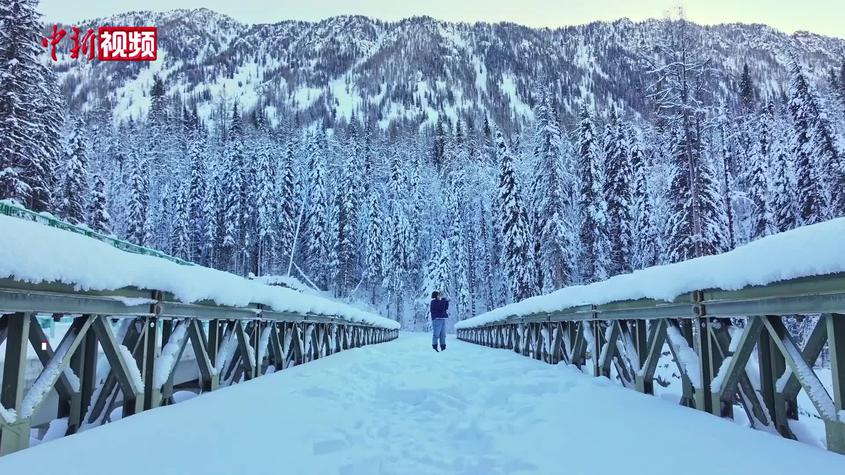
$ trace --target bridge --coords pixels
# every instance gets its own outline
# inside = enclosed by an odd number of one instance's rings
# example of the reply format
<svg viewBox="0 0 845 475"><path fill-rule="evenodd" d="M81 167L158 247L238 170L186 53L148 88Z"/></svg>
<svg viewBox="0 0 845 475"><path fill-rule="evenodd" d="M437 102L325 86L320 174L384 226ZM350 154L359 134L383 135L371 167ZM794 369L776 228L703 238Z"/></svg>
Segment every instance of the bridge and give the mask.
<svg viewBox="0 0 845 475"><path fill-rule="evenodd" d="M778 236L744 250L694 263L658 267L587 286L577 286L507 306L459 323L446 352L433 353L426 335L400 333L396 323L343 304L130 249L94 237L12 217L0 216L0 338L5 350L0 401L0 473L221 473L283 471L294 473L574 473L623 471L663 473L765 473L809 472L832 473L845 469L845 412L845 267L845 257L825 244L838 244L845 221L827 223L817 234L787 233L787 239L817 243L816 252L759 264L759 256L777 255ZM815 448L798 420L803 396L809 400L814 417L824 426L826 451ZM820 315L805 342L798 342L786 327L793 315ZM55 346L40 324L45 317L69 320L69 328ZM730 264L730 258L747 263L740 279L716 280L711 271ZM667 379L660 372L677 373L681 391L676 400L661 392ZM813 364L825 350L832 362L829 382ZM28 382L24 367L33 353L43 368ZM195 369L177 377L179 365Z"/></svg>

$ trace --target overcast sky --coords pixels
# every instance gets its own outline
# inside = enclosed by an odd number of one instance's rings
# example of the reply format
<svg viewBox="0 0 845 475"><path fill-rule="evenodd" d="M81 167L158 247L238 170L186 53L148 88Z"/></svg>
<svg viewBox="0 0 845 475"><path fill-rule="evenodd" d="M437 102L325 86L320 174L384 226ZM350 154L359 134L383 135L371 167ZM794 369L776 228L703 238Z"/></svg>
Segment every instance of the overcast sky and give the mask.
<svg viewBox="0 0 845 475"><path fill-rule="evenodd" d="M359 14L389 20L395 20L416 15L428 15L439 19L458 21L507 21L530 26L553 27L586 23L597 20L611 20L626 17L636 20L664 16L665 12L677 4L677 0L237 0L92 0L85 1L40 0L40 8L47 21L71 22L85 18L101 17L132 10L162 10L206 7L248 23L269 23L287 19L316 20L340 14ZM764 23L789 33L801 30L845 38L845 0L688 0L683 2L690 20L700 23L709 24L735 22Z"/></svg>

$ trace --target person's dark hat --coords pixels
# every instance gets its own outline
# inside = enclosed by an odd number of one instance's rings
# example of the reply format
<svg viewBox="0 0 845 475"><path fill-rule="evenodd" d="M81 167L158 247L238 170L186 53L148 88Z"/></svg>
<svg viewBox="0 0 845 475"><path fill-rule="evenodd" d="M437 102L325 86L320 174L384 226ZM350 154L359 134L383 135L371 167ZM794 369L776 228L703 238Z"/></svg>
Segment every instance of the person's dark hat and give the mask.
<svg viewBox="0 0 845 475"><path fill-rule="evenodd" d="M431 295L431 298L434 299L438 297L439 296L439 292L437 291L433 291Z"/></svg>

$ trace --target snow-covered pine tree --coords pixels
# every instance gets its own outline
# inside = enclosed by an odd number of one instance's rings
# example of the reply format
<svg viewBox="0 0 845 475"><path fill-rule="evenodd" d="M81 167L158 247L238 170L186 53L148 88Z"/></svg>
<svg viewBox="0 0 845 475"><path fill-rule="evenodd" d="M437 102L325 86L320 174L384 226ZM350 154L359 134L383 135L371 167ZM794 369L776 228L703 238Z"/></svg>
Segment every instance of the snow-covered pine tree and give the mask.
<svg viewBox="0 0 845 475"><path fill-rule="evenodd" d="M190 184L177 187L173 207L174 218L172 234L170 238L171 252L174 256L184 259L190 259L191 236L190 231L190 213L191 209L189 200Z"/></svg>
<svg viewBox="0 0 845 475"><path fill-rule="evenodd" d="M43 67L42 71L44 90L37 113L41 120L36 141L43 144L44 156L41 172L43 175L41 181L43 186L34 188L31 200L31 209L55 211L55 194L60 185L59 172L59 163L63 155L62 138L62 131L64 119L64 112L67 108L59 87L59 81L54 70L50 67ZM107 123L111 124L110 116Z"/></svg>
<svg viewBox="0 0 845 475"><path fill-rule="evenodd" d="M202 213L206 221L202 236L202 243L199 248L204 264L218 268L224 268L222 263L223 219L223 193L221 177L222 173L219 169L219 165L213 165L207 172L207 182L208 190L202 203ZM220 163L216 159L214 163Z"/></svg>
<svg viewBox="0 0 845 475"><path fill-rule="evenodd" d="M795 158L795 163L797 174L797 199L799 223L803 225L818 223L828 218L828 205L823 187L824 179L819 169L820 165L814 141L814 122L812 98L806 79L799 65L795 62L792 67L792 80L790 86L790 94L789 109L792 117L793 129L793 140L792 153Z"/></svg>
<svg viewBox="0 0 845 475"><path fill-rule="evenodd" d="M510 301L516 302L532 296L532 266L529 246L531 241L528 232L528 223L525 209L522 203L522 198L513 164L513 160L501 131L497 130L495 139L497 148L497 156L499 163L499 217L500 235L502 239L502 264Z"/></svg>
<svg viewBox="0 0 845 475"><path fill-rule="evenodd" d="M701 256L716 254L724 251L726 246L724 231L726 222L722 198L719 194L712 167L701 153L700 144L695 139L689 140L682 126L675 131L674 165L670 191L672 197L671 204L669 247L669 262L677 262Z"/></svg>
<svg viewBox="0 0 845 475"><path fill-rule="evenodd" d="M710 61L702 51L700 33L683 17L666 22L666 30L656 46L658 62L651 64L650 72L663 87L659 90L652 90L651 96L666 121L671 146L672 178L670 188L670 211L667 241L669 262L675 262L721 252L726 248L725 230L726 224L725 208L717 186L713 167L704 154L703 129L706 117L703 108L710 83Z"/></svg>
<svg viewBox="0 0 845 475"><path fill-rule="evenodd" d="M772 212L770 205L771 188L769 174L772 161L772 135L773 119L768 111L764 110L758 117L757 137L747 172L748 176L745 181L748 187L747 195L752 204L750 219L751 240L775 233Z"/></svg>
<svg viewBox="0 0 845 475"><path fill-rule="evenodd" d="M92 176L93 186L87 215L88 219L87 221L90 227L96 231L106 234L111 234L111 218L107 210L107 197L105 191L105 184L102 178L99 174L94 173Z"/></svg>
<svg viewBox="0 0 845 475"><path fill-rule="evenodd" d="M593 122L585 106L581 110L578 131L578 147L577 156L578 188L577 199L580 221L579 235L581 247L581 255L578 261L581 278L586 284L607 278L609 265L608 260L609 245L606 226L607 216L606 204L603 195L603 175L604 169L601 165Z"/></svg>
<svg viewBox="0 0 845 475"><path fill-rule="evenodd" d="M452 298L452 316L461 319L468 318L471 298L468 275L468 260L466 242L464 231L465 220L463 214L463 203L465 199L463 192L463 184L461 180L455 180L446 190L446 201L447 209L446 213L449 247L451 274L450 272L451 283L448 295Z"/></svg>
<svg viewBox="0 0 845 475"><path fill-rule="evenodd" d="M658 249L656 241L658 236L653 216L652 193L648 180L648 170L646 160L646 153L643 149L642 142L637 130L632 126L626 130L626 141L630 156L632 178L631 191L632 239L632 268L639 269L657 264L657 253Z"/></svg>
<svg viewBox="0 0 845 475"><path fill-rule="evenodd" d="M757 96L755 88L749 70L748 64L746 62L743 66L743 70L741 76L739 86L739 96L741 108L743 114L748 114L752 112L754 108L754 104Z"/></svg>
<svg viewBox="0 0 845 475"><path fill-rule="evenodd" d="M310 277L321 289L327 289L330 279L330 260L333 247L330 225L331 201L327 187L326 150L323 142L325 138L318 131L318 135L309 136L308 143L309 162L310 166L306 192L309 196L309 209L307 221L307 260Z"/></svg>
<svg viewBox="0 0 845 475"><path fill-rule="evenodd" d="M257 172L255 177L255 181L251 186L255 191L256 230L257 238L256 248L257 254L254 258L256 267L254 271L256 275L265 275L276 265L277 237L276 229L278 221L277 210L277 205L279 198L277 194L278 189L276 174L276 167L271 162L272 143L267 137L258 139L257 152L255 159Z"/></svg>
<svg viewBox="0 0 845 475"><path fill-rule="evenodd" d="M334 254L336 262L335 266L334 287L336 295L345 296L357 284L357 278L355 274L357 261L356 248L358 198L356 194L357 184L360 180L360 171L356 165L357 159L353 153L348 153L342 158L342 163L338 171L339 177L338 190L335 196L337 216L336 236L334 240Z"/></svg>
<svg viewBox="0 0 845 475"><path fill-rule="evenodd" d="M613 275L627 273L632 270L631 258L632 230L631 204L632 198L631 184L633 179L629 153L626 147L625 126L617 116L616 111L611 110L604 138L605 167L607 179L604 185L603 198L607 207L607 230L610 246L608 274Z"/></svg>
<svg viewBox="0 0 845 475"><path fill-rule="evenodd" d="M741 169L737 164L735 153L733 128L735 128L734 122L729 118L727 109L723 106L718 106L716 110L714 119L716 123L714 134L710 144L716 154L720 159L721 174L720 179L726 219L727 246L730 250L737 245L737 222L735 210L734 195L737 191L738 186L735 178L737 171ZM743 116L740 123L743 127L748 123Z"/></svg>
<svg viewBox="0 0 845 475"><path fill-rule="evenodd" d="M64 178L62 185L61 200L59 211L61 217L74 224L80 224L86 222L86 214L90 192L88 178L88 148L81 119L75 118L68 129L67 138L63 162Z"/></svg>
<svg viewBox="0 0 845 475"><path fill-rule="evenodd" d="M385 286L393 306L391 310L388 306L388 315L392 315L395 320L400 321L402 314L403 296L406 286L406 276L409 265L407 243L411 233L410 226L402 203L394 198L391 203L390 231L386 236L386 248L384 253L385 261L383 265L385 273Z"/></svg>
<svg viewBox="0 0 845 475"><path fill-rule="evenodd" d="M836 93L840 103L840 109L844 119L845 117L845 60L843 60L842 64L839 71L838 80L835 87Z"/></svg>
<svg viewBox="0 0 845 475"><path fill-rule="evenodd" d="M149 233L147 228L148 188L148 183L136 151L129 150L128 169L130 175L129 182L129 191L127 217L127 233L126 238L133 243L141 245L145 245L149 237Z"/></svg>
<svg viewBox="0 0 845 475"><path fill-rule="evenodd" d="M367 210L366 230L364 246L365 258L365 273L371 287L371 303L375 303L376 292L384 280L384 274L382 264L384 259L383 252L384 233L383 226L384 216L382 210L380 197L381 193L376 186L371 186L366 196L367 200L366 206Z"/></svg>
<svg viewBox="0 0 845 475"><path fill-rule="evenodd" d="M204 256L208 257L203 248L209 243L206 243L208 227L213 215L207 215L206 204L210 190L208 188L208 171L206 167L206 147L205 138L197 133L189 135L188 154L190 169L188 205L190 220L188 224L190 237L188 258L192 261L206 264L210 261L200 259Z"/></svg>
<svg viewBox="0 0 845 475"><path fill-rule="evenodd" d="M773 214L773 227L775 232L782 232L795 228L797 224L797 203L794 164L790 146L789 139L783 138L786 132L783 119L779 119L774 102L769 102L766 108L766 113L774 125L776 131L772 135L773 141L770 147L771 193L770 198L771 202L770 209Z"/></svg>
<svg viewBox="0 0 845 475"><path fill-rule="evenodd" d="M295 151L295 141L289 137L284 145L284 149L277 174L278 178L275 183L277 189L275 193L277 201L276 203L277 209L276 213L278 221L276 225L277 241L279 248L277 254L286 265L291 256L292 248L298 217L298 209L296 201L295 176L294 171Z"/></svg>
<svg viewBox="0 0 845 475"><path fill-rule="evenodd" d="M438 233L432 243L432 250L429 258L425 266L425 274L423 280L422 296L421 300L425 302L425 308L423 314L428 314L428 300L426 297L430 296L432 292L437 291L444 295L451 296L454 290L449 286L452 279L453 271L452 264L454 260L450 252L448 236ZM439 222L437 226L440 229L447 228Z"/></svg>
<svg viewBox="0 0 845 475"><path fill-rule="evenodd" d="M541 93L541 100L535 110L536 125L535 138L536 143L535 154L536 162L532 190L532 217L535 243L540 248L537 257L540 261L542 274L539 289L544 293L567 285L572 282L574 269L573 257L575 236L572 226L567 217L571 194L571 181L563 169L563 155L561 133L551 103L548 91L544 89Z"/></svg>
<svg viewBox="0 0 845 475"><path fill-rule="evenodd" d="M223 207L221 261L228 269L236 273L244 271L244 241L243 237L244 202L244 189L245 155L243 139L243 127L237 103L234 104L232 115L232 120L226 145L226 163L222 171L221 198Z"/></svg>
<svg viewBox="0 0 845 475"><path fill-rule="evenodd" d="M44 116L46 110L56 106L54 101L58 98L49 96L56 88L49 83L55 81L55 75L45 70L39 59L39 42L41 27L35 3L30 0L7 0L0 3L0 138L0 199L12 198L36 211L49 210L51 202L50 194L53 183L52 158L56 158L58 143L49 137L59 137L57 125Z"/></svg>

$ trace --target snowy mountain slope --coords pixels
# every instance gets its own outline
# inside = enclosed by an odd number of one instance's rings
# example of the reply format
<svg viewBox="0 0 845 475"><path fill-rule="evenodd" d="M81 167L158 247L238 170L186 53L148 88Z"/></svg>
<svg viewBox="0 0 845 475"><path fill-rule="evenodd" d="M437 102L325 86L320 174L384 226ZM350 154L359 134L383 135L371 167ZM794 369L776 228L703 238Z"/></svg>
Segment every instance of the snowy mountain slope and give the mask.
<svg viewBox="0 0 845 475"><path fill-rule="evenodd" d="M439 116L487 117L511 129L531 120L535 85L542 81L558 92L564 111L573 112L584 96L602 109L609 105L628 106L641 113L648 113L643 96L647 81L641 59L663 31L664 21L653 20L636 23L625 19L557 29L534 29L513 24L449 23L422 16L390 23L359 16L337 16L318 22L287 21L261 25L246 25L207 9L163 12L134 12L87 22L91 26L110 24L151 24L159 27L160 60L153 64L77 63L62 57L63 89L72 105L91 110L102 97L112 100L118 120L143 117L150 105L146 97L154 72L166 78L168 93L199 104L202 117L214 118L220 100L238 101L244 109L264 107L274 122L286 118L304 126L320 118L331 124L337 119L364 118L385 128L393 124L433 124ZM806 64L809 76L818 82L845 59L845 40L800 32L790 36L764 25L731 24L709 27L694 26L702 35L704 51L714 60L718 85L715 101L734 101L728 90L737 79L745 61L765 98L779 98L787 81L789 64L794 56Z"/></svg>

